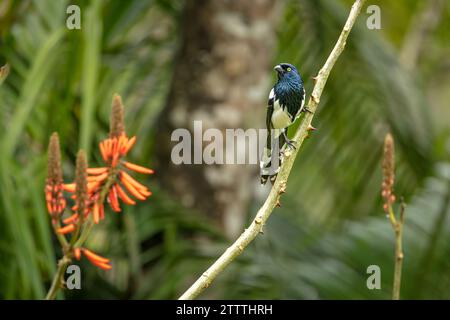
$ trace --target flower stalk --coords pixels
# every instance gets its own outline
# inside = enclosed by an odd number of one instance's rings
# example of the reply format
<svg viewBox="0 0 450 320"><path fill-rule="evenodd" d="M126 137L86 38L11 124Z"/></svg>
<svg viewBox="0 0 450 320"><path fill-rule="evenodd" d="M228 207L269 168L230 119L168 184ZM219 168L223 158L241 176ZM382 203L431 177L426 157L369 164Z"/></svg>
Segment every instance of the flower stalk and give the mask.
<svg viewBox="0 0 450 320"><path fill-rule="evenodd" d="M382 190L381 194L384 201L383 208L392 226L395 236L395 257L394 274L392 300L399 300L400 296L402 269L404 256L402 243L404 219L406 205L402 198L400 201L400 210L398 220L394 212L393 205L396 201L396 197L393 190L395 179L395 147L394 140L391 134L389 132L385 138L384 142L383 165L383 175Z"/></svg>

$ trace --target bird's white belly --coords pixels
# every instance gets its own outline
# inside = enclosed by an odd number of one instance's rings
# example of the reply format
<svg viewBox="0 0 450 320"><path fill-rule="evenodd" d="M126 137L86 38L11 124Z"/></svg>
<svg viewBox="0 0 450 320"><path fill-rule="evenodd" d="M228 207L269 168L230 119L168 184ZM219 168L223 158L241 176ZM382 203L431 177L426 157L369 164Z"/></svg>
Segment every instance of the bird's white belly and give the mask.
<svg viewBox="0 0 450 320"><path fill-rule="evenodd" d="M283 110L280 106L278 102L279 101L276 101L274 106L274 110L271 118L272 124L275 129L282 129L287 127L291 125L292 123L291 119L288 114L288 113Z"/></svg>

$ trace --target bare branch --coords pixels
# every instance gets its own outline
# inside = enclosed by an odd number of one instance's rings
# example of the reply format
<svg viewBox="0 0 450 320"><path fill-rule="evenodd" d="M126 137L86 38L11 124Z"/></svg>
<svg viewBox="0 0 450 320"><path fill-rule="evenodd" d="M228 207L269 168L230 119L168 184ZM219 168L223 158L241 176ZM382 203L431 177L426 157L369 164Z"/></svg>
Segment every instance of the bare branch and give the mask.
<svg viewBox="0 0 450 320"><path fill-rule="evenodd" d="M235 258L241 254L250 242L252 242L261 231L265 223L279 202L280 195L285 191L287 181L297 154L304 140L308 135L312 120L329 75L335 63L345 48L347 38L360 12L365 0L356 0L352 7L349 15L342 31L331 53L323 66L317 75L315 85L307 107L311 112L306 113L294 138L297 148L290 152L285 152L284 161L279 171L278 176L265 202L258 211L254 219L250 225L239 237L198 279L179 299L182 300L194 299L205 289L209 286L212 282Z"/></svg>

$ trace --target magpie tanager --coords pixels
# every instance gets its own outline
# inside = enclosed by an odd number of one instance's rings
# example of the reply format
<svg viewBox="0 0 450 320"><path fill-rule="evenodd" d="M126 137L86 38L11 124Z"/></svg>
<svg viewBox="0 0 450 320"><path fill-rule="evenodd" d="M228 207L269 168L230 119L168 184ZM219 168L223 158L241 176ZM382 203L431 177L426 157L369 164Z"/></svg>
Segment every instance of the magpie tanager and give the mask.
<svg viewBox="0 0 450 320"><path fill-rule="evenodd" d="M278 80L270 92L268 103L266 121L266 125L268 133L267 140L260 163L261 175L261 184L265 184L269 178L273 185L276 178L281 162L280 152L282 154L283 147L295 148L293 141L289 140L287 133L288 128L299 116L304 109L305 93L303 82L301 77L294 65L287 63L280 63L273 68L277 72Z"/></svg>

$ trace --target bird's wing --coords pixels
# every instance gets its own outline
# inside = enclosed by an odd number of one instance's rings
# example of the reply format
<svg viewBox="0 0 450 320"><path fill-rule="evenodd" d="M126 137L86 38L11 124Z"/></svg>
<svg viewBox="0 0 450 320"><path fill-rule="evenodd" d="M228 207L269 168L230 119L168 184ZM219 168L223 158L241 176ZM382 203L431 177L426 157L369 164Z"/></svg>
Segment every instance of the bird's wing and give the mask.
<svg viewBox="0 0 450 320"><path fill-rule="evenodd" d="M276 98L273 87L270 92L268 101L266 117L266 121L267 135L266 146L263 151L262 157L260 163L260 174L261 174L260 178L261 184L265 184L271 175L270 171L272 151L271 152L272 144L271 142L272 140L271 136L272 122L271 120L274 109L274 103Z"/></svg>
<svg viewBox="0 0 450 320"><path fill-rule="evenodd" d="M272 88L269 95L267 111L266 120L266 127L269 132L272 128L271 120L274 109L275 93L274 89Z"/></svg>
<svg viewBox="0 0 450 320"><path fill-rule="evenodd" d="M304 87L302 87L302 99L301 103L300 112L302 111L305 103L305 97L306 93Z"/></svg>
<svg viewBox="0 0 450 320"><path fill-rule="evenodd" d="M300 115L304 107L305 102L305 98L306 92L305 94L305 90L302 86L302 92L300 104L300 107L295 114L291 115L293 116L292 120L295 121Z"/></svg>

